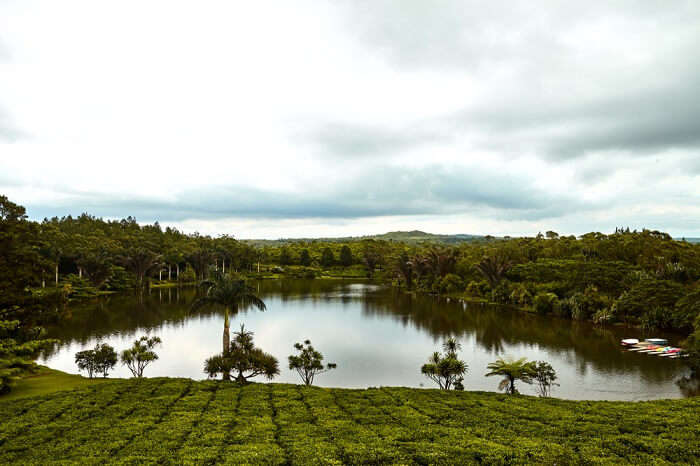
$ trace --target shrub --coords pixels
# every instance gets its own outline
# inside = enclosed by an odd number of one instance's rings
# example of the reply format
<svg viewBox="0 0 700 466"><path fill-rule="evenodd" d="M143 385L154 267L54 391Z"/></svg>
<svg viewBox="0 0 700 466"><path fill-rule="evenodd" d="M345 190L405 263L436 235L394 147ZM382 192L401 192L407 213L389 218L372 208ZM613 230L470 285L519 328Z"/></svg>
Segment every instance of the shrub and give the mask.
<svg viewBox="0 0 700 466"><path fill-rule="evenodd" d="M552 313L557 312L560 305L557 295L550 293L538 293L535 297L533 301L533 306L537 313L542 314L548 314Z"/></svg>
<svg viewBox="0 0 700 466"><path fill-rule="evenodd" d="M219 374L227 374L233 371L237 372L236 381L240 383L247 383L249 379L261 375L270 380L280 373L277 359L273 356L254 346L253 339L253 332L246 331L242 324L239 332L234 332L234 338L231 342L229 350L207 359L204 366L204 371L212 378Z"/></svg>

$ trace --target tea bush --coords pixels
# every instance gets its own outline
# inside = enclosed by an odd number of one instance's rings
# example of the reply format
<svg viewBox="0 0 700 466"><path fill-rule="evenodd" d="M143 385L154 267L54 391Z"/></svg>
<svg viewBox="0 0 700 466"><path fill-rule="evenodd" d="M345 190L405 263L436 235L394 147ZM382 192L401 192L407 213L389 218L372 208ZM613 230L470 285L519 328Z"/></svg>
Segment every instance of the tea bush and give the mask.
<svg viewBox="0 0 700 466"><path fill-rule="evenodd" d="M570 401L478 392L451 392L403 388L355 389L332 389L281 384L251 384L242 387L230 382L156 378L107 381L80 389L43 396L0 402L0 464L71 464L129 463L134 464L178 463L197 464L417 464L526 463L553 464L602 463L693 464L700 456L700 399L642 402L612 402Z"/></svg>

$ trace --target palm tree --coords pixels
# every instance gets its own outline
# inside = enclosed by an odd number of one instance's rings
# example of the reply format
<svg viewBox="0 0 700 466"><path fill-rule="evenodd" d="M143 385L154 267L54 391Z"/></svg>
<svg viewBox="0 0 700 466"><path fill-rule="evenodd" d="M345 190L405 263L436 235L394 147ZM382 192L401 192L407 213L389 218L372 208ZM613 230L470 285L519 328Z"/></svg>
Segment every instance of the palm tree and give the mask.
<svg viewBox="0 0 700 466"><path fill-rule="evenodd" d="M517 360L505 360L500 358L496 361L491 363L486 367L491 371L485 376L492 376L496 375L505 376L499 385L499 390L503 390L510 395L519 393L515 387L515 381L519 380L525 383L531 384L536 374L535 362L528 362L526 358L522 358Z"/></svg>
<svg viewBox="0 0 700 466"><path fill-rule="evenodd" d="M126 251L120 258L120 262L129 270L135 274L140 288L142 288L145 276L161 264L161 256L147 248L141 247L134 247Z"/></svg>
<svg viewBox="0 0 700 466"><path fill-rule="evenodd" d="M253 306L262 311L266 309L265 303L258 296L254 288L247 284L244 279L237 278L233 278L218 271L213 274L211 279L202 281L200 285L206 288L205 295L195 300L190 307L194 310L209 306L223 306L225 311L225 318L223 336L223 355L229 354L230 344L230 330L229 313L237 314L239 307L244 306ZM224 372L224 380L229 380L231 375L227 372Z"/></svg>
<svg viewBox="0 0 700 466"><path fill-rule="evenodd" d="M499 254L488 257L484 257L480 263L475 266L478 271L482 273L489 283L492 288L495 288L505 275L512 267L512 263L506 258Z"/></svg>

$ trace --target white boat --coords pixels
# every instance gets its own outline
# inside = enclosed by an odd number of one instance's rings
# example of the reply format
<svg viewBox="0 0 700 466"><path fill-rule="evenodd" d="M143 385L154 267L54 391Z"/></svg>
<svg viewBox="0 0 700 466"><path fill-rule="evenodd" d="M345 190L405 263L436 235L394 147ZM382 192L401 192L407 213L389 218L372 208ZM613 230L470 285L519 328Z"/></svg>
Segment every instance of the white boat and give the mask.
<svg viewBox="0 0 700 466"><path fill-rule="evenodd" d="M664 346L668 344L668 340L661 338L650 338L645 340L647 342L655 345Z"/></svg>
<svg viewBox="0 0 700 466"><path fill-rule="evenodd" d="M631 338L629 339L625 339L621 340L621 344L624 346L631 346L636 345L640 342L639 341L638 339Z"/></svg>

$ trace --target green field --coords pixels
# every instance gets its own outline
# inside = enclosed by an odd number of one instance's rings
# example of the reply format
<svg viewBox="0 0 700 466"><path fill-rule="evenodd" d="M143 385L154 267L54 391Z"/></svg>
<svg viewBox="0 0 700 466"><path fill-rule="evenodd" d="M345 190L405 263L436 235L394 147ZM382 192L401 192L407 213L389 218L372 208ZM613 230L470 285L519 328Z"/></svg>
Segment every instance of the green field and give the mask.
<svg viewBox="0 0 700 466"><path fill-rule="evenodd" d="M700 399L645 402L579 402L477 392L442 392L435 390L388 388L362 390L313 388L283 384L252 384L241 388L232 383L183 379L158 378L109 381L47 395L0 401L0 464L97 463L280 464L400 464L545 463L552 464L629 462L638 464L693 463L700 457Z"/></svg>

